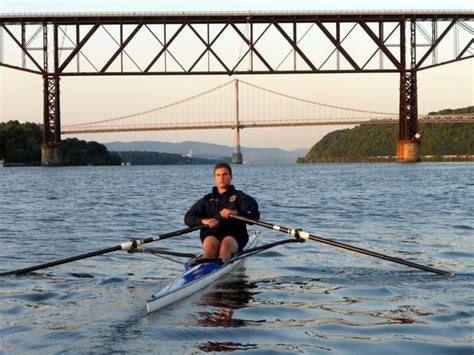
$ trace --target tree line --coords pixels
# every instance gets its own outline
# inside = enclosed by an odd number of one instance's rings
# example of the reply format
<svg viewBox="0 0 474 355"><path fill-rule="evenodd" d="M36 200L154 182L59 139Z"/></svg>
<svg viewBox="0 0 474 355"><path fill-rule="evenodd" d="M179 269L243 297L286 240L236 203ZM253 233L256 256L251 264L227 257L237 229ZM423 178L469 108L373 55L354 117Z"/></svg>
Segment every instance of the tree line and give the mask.
<svg viewBox="0 0 474 355"><path fill-rule="evenodd" d="M396 161L396 145L398 134L398 129L397 125L388 124L384 125L372 124L364 124L351 129L337 130L328 134L311 148L305 157L298 158L297 163L338 162ZM470 160L469 156L474 156L474 123L440 123L438 124L420 124L421 143L420 150L421 158L429 156L430 160L443 161L446 156L450 156L449 160Z"/></svg>
<svg viewBox="0 0 474 355"><path fill-rule="evenodd" d="M438 111L430 112L429 111L428 115L434 115L453 114L465 114L474 113L474 106L468 106L466 107L454 109L443 109Z"/></svg>
<svg viewBox="0 0 474 355"><path fill-rule="evenodd" d="M129 163L132 165L183 165L206 164L215 164L223 161L231 164L231 158L213 159L207 159L194 157L190 157L177 154L145 151L118 151L112 153L118 154L125 163Z"/></svg>
<svg viewBox="0 0 474 355"><path fill-rule="evenodd" d="M0 159L4 159L4 165L40 165L41 161L41 147L43 132L42 125L28 122L23 124L13 120L5 123L0 123ZM59 149L63 165L69 166L90 165L121 165L121 160L119 156L110 153L104 145L93 141L88 142L74 138L69 138L62 141Z"/></svg>
<svg viewBox="0 0 474 355"><path fill-rule="evenodd" d="M59 148L62 165L67 166L98 165L121 165L122 163L130 163L133 165L165 165L204 164L214 164L221 161L225 161L230 163L231 158L219 160L216 160L184 156L177 154L153 152L140 152L136 151L118 152L109 152L106 146L94 141L87 142L76 138L70 138L62 140ZM17 121L9 121L5 123L0 123L0 160L4 159L4 166L13 165L41 165L41 147L43 132L42 125L34 123L20 123Z"/></svg>

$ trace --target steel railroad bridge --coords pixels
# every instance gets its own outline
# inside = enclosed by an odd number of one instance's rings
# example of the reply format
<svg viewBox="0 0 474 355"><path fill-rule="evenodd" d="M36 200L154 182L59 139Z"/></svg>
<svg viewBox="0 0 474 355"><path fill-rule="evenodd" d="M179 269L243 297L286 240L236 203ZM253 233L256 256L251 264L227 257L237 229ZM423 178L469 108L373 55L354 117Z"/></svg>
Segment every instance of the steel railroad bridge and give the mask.
<svg viewBox="0 0 474 355"><path fill-rule="evenodd" d="M42 165L60 165L58 150L61 138L60 79L66 76L165 75L312 74L335 73L392 73L400 77L397 155L398 162L419 162L419 146L417 92L417 75L418 71L473 58L474 11L412 10L405 11L230 12L154 13L124 13L0 14L0 66L43 76L44 106L43 114L44 132L42 148ZM236 138L235 162L242 162L239 143ZM138 48L144 48L149 56L145 62L137 60L145 53ZM17 55L4 55L5 47L9 50L16 50ZM111 50L106 50L105 39L112 44ZM239 56L228 55L240 50ZM237 138L240 127L234 127ZM90 54L99 52L94 60Z"/></svg>

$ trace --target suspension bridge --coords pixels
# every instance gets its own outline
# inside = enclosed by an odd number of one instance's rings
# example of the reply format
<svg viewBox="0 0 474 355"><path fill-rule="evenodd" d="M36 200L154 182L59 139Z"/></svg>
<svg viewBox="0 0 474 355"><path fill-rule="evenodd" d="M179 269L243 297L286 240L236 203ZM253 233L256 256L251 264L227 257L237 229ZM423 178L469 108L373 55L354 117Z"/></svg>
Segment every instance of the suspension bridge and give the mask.
<svg viewBox="0 0 474 355"><path fill-rule="evenodd" d="M329 104L293 96L272 90L244 81L235 79L195 95L181 99L177 101L142 111L114 117L81 123L63 125L61 131L62 135L101 133L135 132L146 131L233 129L235 143L233 159L238 163L242 158L240 147L240 129L248 128L315 126L324 126L372 124L398 124L399 113L377 111ZM419 119L420 123L469 122L474 122L474 114L464 114L462 115L420 115Z"/></svg>
<svg viewBox="0 0 474 355"><path fill-rule="evenodd" d="M351 125L368 124L398 124L398 113L369 110L333 105L297 97L265 88L240 80L233 80L203 92L177 101L143 111L115 117L62 126L61 133L65 135L77 134L177 130L215 129L315 126ZM424 123L465 122L474 122L474 114L454 114L452 115L420 115L420 122Z"/></svg>

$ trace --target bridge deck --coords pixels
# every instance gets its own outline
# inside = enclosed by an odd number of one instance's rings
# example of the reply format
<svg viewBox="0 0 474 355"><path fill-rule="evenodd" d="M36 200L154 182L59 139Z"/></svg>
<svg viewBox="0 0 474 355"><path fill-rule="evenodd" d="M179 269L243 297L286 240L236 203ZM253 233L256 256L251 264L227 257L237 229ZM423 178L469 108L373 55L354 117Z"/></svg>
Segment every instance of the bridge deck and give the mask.
<svg viewBox="0 0 474 355"><path fill-rule="evenodd" d="M374 10L324 11L253 11L215 12L109 12L87 13L22 13L0 14L0 23L22 22L27 23L73 23L77 24L94 23L99 19L101 23L136 23L140 22L153 23L173 23L173 19L180 23L185 20L191 23L199 22L214 23L225 23L231 19L234 23L239 22L246 23L250 19L254 22L267 22L272 20L293 22L294 21L302 22L307 21L311 22L315 20L342 21L346 20L353 21L358 19L378 21L396 21L415 17L419 20L446 19L458 18L463 19L472 19L474 15L474 10L427 10Z"/></svg>
<svg viewBox="0 0 474 355"><path fill-rule="evenodd" d="M230 122L207 122L183 124L180 125L171 123L163 124L129 125L115 125L94 127L93 125L76 125L64 126L61 133L65 135L74 134L107 133L129 132L150 131L183 130L218 129L235 129L235 123ZM287 120L281 121L276 120L256 121L249 122L241 121L239 125L239 129L248 128L290 127L315 126L333 126L342 125L347 126L351 125L372 124L398 124L398 119L387 118L385 119L359 120L351 119L347 120L297 120L291 121ZM431 124L440 123L474 123L474 114L469 114L465 115L440 115L420 116L419 123Z"/></svg>

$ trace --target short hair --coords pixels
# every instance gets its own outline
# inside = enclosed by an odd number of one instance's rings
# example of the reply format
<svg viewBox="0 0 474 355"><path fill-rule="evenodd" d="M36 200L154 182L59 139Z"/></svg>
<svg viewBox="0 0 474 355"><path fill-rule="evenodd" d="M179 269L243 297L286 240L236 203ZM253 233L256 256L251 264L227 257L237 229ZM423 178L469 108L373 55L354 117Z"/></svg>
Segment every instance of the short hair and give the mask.
<svg viewBox="0 0 474 355"><path fill-rule="evenodd" d="M214 175L217 169L219 169L223 168L227 169L228 172L231 177L232 177L232 170L229 164L223 162L219 162L221 163L216 164L214 168Z"/></svg>

